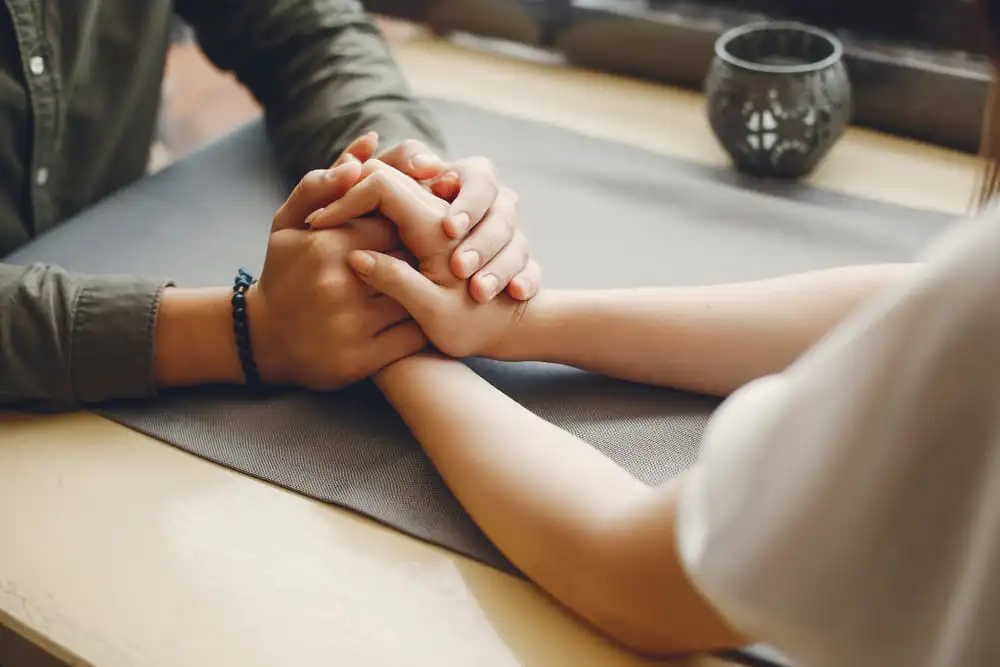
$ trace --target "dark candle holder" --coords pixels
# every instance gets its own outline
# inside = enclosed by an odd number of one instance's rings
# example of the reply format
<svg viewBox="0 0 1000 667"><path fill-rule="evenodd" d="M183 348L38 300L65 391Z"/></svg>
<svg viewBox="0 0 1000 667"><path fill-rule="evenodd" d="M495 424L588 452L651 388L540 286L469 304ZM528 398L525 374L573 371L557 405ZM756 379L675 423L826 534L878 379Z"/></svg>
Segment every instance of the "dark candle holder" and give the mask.
<svg viewBox="0 0 1000 667"><path fill-rule="evenodd" d="M827 31L797 23L767 22L748 25L728 31L715 44L715 56L705 82L710 124L716 136L738 169L758 176L796 178L810 173L846 130L852 112L851 87L843 60L843 48L839 40Z"/></svg>

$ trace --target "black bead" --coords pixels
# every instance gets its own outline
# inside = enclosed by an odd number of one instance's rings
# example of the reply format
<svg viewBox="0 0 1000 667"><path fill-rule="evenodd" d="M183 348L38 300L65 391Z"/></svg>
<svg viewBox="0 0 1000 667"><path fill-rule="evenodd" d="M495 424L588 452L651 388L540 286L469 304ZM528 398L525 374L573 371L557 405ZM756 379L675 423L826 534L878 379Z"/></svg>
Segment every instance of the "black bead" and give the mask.
<svg viewBox="0 0 1000 667"><path fill-rule="evenodd" d="M237 352L246 384L254 390L259 389L260 377L253 358L246 306L246 292L255 281L250 273L244 269L240 269L234 279L233 294L231 298L233 326L236 343Z"/></svg>

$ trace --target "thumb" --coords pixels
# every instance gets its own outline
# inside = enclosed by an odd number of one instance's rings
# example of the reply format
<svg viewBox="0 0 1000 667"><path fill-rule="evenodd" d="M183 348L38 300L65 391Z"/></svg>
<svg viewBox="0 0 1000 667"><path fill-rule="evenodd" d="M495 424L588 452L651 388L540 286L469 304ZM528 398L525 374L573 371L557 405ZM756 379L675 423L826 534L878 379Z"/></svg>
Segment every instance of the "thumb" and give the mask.
<svg viewBox="0 0 1000 667"><path fill-rule="evenodd" d="M375 290L391 298L404 307L418 322L430 314L441 295L441 288L403 260L387 254L366 250L356 250L349 253L347 259L349 265L365 283Z"/></svg>
<svg viewBox="0 0 1000 667"><path fill-rule="evenodd" d="M293 227L297 228L308 227L314 212L341 198L357 184L361 176L362 164L352 157L333 169L311 171L305 175L295 187L285 202L276 212L272 231Z"/></svg>

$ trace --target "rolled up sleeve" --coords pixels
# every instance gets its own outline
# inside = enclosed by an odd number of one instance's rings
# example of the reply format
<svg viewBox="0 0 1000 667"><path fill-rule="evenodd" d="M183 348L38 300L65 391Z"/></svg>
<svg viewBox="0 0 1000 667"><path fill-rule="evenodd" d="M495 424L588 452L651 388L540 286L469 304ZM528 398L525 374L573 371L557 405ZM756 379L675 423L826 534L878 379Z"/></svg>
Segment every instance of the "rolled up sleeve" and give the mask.
<svg viewBox="0 0 1000 667"><path fill-rule="evenodd" d="M35 264L28 266L0 265L0 374L0 405L25 408L66 409L116 398L143 398L155 395L155 381L153 369L154 338L158 306L163 290L169 283L132 278L75 275L53 267Z"/></svg>
<svg viewBox="0 0 1000 667"><path fill-rule="evenodd" d="M280 164L289 176L296 179L309 170L328 167L351 140L369 130L378 131L385 145L408 139L419 139L440 152L445 144L428 108L413 97L379 29L354 0L198 0L179 0L177 12L194 26L200 46L218 67L235 73L262 105Z"/></svg>

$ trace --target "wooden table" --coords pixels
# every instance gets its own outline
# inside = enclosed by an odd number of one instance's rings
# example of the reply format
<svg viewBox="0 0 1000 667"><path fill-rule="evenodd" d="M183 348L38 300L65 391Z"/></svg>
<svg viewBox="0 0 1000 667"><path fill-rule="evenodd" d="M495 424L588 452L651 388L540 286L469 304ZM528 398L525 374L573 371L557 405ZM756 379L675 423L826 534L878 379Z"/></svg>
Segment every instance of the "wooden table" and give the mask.
<svg viewBox="0 0 1000 667"><path fill-rule="evenodd" d="M0 415L0 623L67 663L109 667L341 665L611 666L647 664L607 644L522 581L402 535L360 517L232 472L88 413L55 416ZM650 84L505 57L427 38L399 45L398 56L418 93L463 101L710 164L726 163L705 124L700 95ZM920 207L962 213L972 199L978 162L973 157L868 132L851 131L811 180L819 187ZM692 657L676 664L704 667L718 662ZM0 650L13 651L9 631Z"/></svg>

